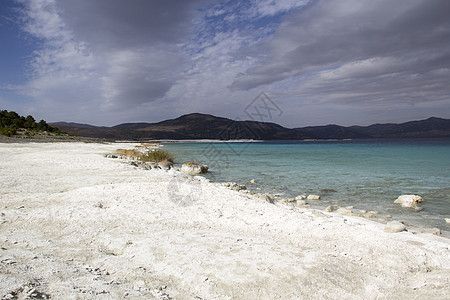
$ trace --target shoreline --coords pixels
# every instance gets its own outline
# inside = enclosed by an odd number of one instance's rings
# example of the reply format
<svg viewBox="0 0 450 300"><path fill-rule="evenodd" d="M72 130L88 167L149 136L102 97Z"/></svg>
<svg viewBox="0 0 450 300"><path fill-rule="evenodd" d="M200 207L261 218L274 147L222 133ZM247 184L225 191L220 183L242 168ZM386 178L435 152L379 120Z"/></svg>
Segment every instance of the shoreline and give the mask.
<svg viewBox="0 0 450 300"><path fill-rule="evenodd" d="M333 148L316 142L311 148L301 148L302 144L298 143L289 148L285 148L284 144L270 144L265 145L253 144L246 148L233 148L218 144L212 147L208 145L198 145L192 144L184 145L166 144L166 150L173 152L180 161L187 162L191 159L212 166L210 174L203 174L209 179L220 182L232 181L245 186L254 193L270 193L280 200L292 200L297 197L303 196L307 204L316 209L323 210L330 206L345 208L350 208L353 214L375 219L379 219L383 223L393 220L400 220L409 226L423 229L438 234L440 230L443 236L450 237L450 223L445 221L449 216L444 203L441 208L435 204L442 200L433 198L432 191L441 187L445 190L446 182L441 180L440 184L430 185L420 182L416 182L416 187L412 184L398 188L393 183L386 189L382 181L388 179L396 183L395 178L388 173L384 174L380 172L372 174L366 171L359 172L366 181L356 181L357 188L350 186L353 182L349 176L340 178L343 172L339 168L331 172L323 163L319 168L310 167L316 172L310 172L320 179L309 180L297 171L302 169L302 164L309 164L304 160L301 165L294 160L271 163L262 161L259 157L266 154L267 160L278 159L270 153L293 153L299 149L307 149L312 153L316 150L326 152ZM406 208L393 202L402 194L419 194L426 200L416 209ZM227 167L219 169L221 164L214 159L220 155L226 158ZM311 194L320 195L320 201L309 201L305 198ZM332 177L328 183L321 174L325 172ZM404 178L408 178L408 174L397 174L400 182ZM349 148L351 153L359 151L358 145ZM368 143L364 149L369 149L379 143ZM369 188L378 184L383 192ZM394 142L394 150L400 153L403 148L398 148ZM302 205L293 201L287 201L289 205ZM266 165L278 168L273 173ZM364 184L369 186L368 190L363 189ZM358 173L352 169L348 174ZM382 145L379 149L390 149ZM408 166L415 165L409 161ZM353 165L348 164L347 170ZM416 176L416 181L421 180ZM367 154L367 150L361 152ZM429 146L428 142L423 145ZM254 161L252 155L256 157ZM391 158L396 161L402 161Z"/></svg>
<svg viewBox="0 0 450 300"><path fill-rule="evenodd" d="M2 268L0 272L0 294L31 292L31 288L55 298L124 297L141 298L170 296L176 299L215 298L272 298L276 297L319 298L442 298L450 293L450 240L429 234L405 232L386 233L383 225L370 220L307 208L271 204L253 196L235 191L197 176L192 177L172 170L143 170L117 160L105 158L104 154L122 148L125 144L52 143L0 144L0 171L2 176L1 243Z"/></svg>

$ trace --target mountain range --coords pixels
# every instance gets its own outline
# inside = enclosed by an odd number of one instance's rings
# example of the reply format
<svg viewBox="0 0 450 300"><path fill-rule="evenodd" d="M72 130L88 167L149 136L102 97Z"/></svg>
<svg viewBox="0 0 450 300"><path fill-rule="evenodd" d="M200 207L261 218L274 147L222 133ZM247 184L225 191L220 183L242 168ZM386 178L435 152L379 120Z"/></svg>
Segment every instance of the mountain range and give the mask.
<svg viewBox="0 0 450 300"><path fill-rule="evenodd" d="M96 126L85 124L61 122L50 123L55 127L70 134L89 137L103 138L117 140L156 140L169 139L173 140L194 139L210 139L227 140L244 139L267 140L294 140L317 139L355 139L406 138L437 138L450 137L450 119L432 117L425 120L414 121L398 124L376 124L368 126L350 126L346 127L337 125L315 126L296 128L287 128L274 123L265 122L233 120L208 114L192 113L177 118L155 123L125 123L110 127Z"/></svg>

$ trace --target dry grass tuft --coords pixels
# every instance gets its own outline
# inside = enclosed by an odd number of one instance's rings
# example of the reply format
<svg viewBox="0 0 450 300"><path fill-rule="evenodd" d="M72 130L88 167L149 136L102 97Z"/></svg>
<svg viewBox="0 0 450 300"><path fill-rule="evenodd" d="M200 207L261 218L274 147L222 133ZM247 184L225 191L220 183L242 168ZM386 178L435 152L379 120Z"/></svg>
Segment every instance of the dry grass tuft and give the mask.
<svg viewBox="0 0 450 300"><path fill-rule="evenodd" d="M116 153L120 155L124 155L129 157L133 156L137 156L138 157L142 155L142 153L136 150L124 149L119 149L115 151L117 152Z"/></svg>
<svg viewBox="0 0 450 300"><path fill-rule="evenodd" d="M172 163L174 163L173 162L175 158L172 154L166 151L162 150L154 150L144 154L142 154L139 159L145 162L151 161L152 162L157 162L168 161Z"/></svg>

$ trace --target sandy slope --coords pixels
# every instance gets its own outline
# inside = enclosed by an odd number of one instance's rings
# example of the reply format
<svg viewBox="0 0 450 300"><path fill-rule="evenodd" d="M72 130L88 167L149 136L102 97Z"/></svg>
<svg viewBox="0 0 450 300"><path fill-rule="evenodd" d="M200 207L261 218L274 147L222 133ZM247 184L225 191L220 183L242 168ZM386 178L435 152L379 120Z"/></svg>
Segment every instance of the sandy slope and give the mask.
<svg viewBox="0 0 450 300"><path fill-rule="evenodd" d="M304 298L309 299L444 299L450 295L450 244L448 239L426 234L398 233L385 233L382 225L363 219L286 206L277 206L199 179L161 170L141 170L114 159L103 158L103 154L125 146L75 143L55 144L0 144L0 297L50 296L56 299L108 299L112 298L149 299L280 299Z"/></svg>

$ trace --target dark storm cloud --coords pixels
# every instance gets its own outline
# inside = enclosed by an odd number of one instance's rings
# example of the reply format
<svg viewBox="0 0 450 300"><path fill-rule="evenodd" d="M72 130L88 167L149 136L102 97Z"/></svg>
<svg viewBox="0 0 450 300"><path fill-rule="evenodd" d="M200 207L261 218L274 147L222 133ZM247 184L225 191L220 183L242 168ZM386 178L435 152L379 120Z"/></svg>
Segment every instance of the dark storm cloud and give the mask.
<svg viewBox="0 0 450 300"><path fill-rule="evenodd" d="M193 27L191 22L195 14L195 7L205 1L167 0L163 1L153 0L130 0L126 1L120 0L65 0L56 2L61 15L69 27L74 31L76 38L86 41L95 47L108 48L106 47L123 48L147 46L162 43L176 43L183 39Z"/></svg>
<svg viewBox="0 0 450 300"><path fill-rule="evenodd" d="M377 74L399 74L399 80L408 75L420 75L443 68L450 68L450 20L447 13L450 9L450 1L443 0L427 1L404 0L400 1L354 1L350 0L338 1L324 0L313 2L306 8L290 16L271 40L261 45L263 51L269 51L269 58L262 61L260 65L248 70L245 75L238 77L231 87L235 89L250 89L264 84L268 84L294 76L306 75L310 76L314 73L376 58L382 62L389 59L390 63L378 67ZM365 75L362 69L356 77L342 72L343 79L361 81L361 76L374 77L373 71ZM375 59L372 64L377 64Z"/></svg>
<svg viewBox="0 0 450 300"><path fill-rule="evenodd" d="M31 80L22 89L23 93L44 101L50 111L70 95L67 106L86 103L98 110L112 112L127 109L140 109L143 105L161 100L176 83L183 78L182 72L190 58L183 51L182 46L194 32L195 21L199 13L198 7L213 3L202 0L189 1L111 0L30 0L24 2L24 30L42 40L41 47L34 52L33 58L30 62ZM83 93L67 92L79 89L79 85L84 85Z"/></svg>

